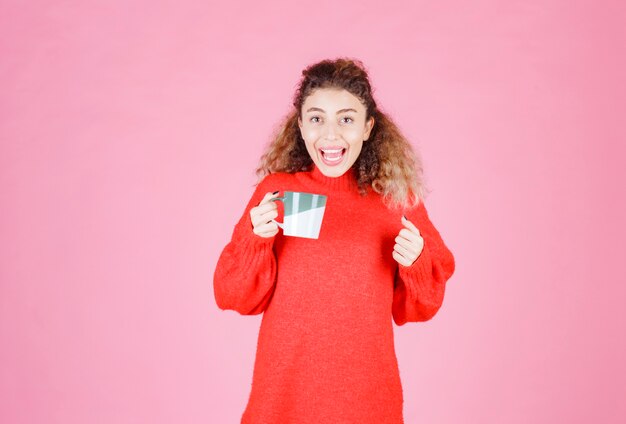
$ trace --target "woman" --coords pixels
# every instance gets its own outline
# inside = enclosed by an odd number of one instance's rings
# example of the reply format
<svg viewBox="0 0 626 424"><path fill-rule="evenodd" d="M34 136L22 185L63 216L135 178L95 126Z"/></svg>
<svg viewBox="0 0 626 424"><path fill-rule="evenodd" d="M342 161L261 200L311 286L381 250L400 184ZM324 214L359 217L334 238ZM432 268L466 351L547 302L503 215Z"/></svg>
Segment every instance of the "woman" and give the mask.
<svg viewBox="0 0 626 424"><path fill-rule="evenodd" d="M424 206L421 161L393 122L376 106L366 71L359 60L324 60L305 69L293 102L294 110L286 117L264 155L256 172L262 176L226 247L219 257L214 276L214 290L217 306L247 315L264 313L258 340L251 392L241 422L254 424L291 423L403 423L403 397L394 345L392 319L398 325L432 319L442 304L446 283L455 269L454 257L431 222ZM286 190L328 195L319 239L284 236L273 219L279 216L279 205L273 199Z"/></svg>

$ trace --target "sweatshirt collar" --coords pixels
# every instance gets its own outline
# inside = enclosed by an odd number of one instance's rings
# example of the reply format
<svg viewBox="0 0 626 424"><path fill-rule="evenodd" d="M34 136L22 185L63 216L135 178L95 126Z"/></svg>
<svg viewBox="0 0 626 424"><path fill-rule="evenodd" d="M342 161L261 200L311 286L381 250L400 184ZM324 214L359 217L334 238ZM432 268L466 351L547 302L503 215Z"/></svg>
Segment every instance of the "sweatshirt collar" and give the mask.
<svg viewBox="0 0 626 424"><path fill-rule="evenodd" d="M343 175L336 177L325 176L320 169L313 163L312 168L309 172L310 178L319 184L332 190L343 191L352 191L358 189L358 183L354 172L354 168L349 168Z"/></svg>

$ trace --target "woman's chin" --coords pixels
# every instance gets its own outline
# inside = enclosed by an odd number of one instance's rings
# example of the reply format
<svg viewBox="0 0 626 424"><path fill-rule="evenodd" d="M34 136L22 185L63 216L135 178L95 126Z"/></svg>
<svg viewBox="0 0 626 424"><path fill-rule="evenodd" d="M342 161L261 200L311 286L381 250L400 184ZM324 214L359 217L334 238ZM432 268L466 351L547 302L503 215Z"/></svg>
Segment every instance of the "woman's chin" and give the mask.
<svg viewBox="0 0 626 424"><path fill-rule="evenodd" d="M329 166L322 162L316 162L316 167L325 175L331 177L338 177L342 175L351 167L344 160L343 163L335 166Z"/></svg>

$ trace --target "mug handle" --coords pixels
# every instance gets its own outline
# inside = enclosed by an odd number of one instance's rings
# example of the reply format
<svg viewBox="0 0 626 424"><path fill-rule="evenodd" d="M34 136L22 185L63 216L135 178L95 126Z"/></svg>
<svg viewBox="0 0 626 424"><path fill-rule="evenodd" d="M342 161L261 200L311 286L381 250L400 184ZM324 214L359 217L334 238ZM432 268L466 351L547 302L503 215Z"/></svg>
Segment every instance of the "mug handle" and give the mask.
<svg viewBox="0 0 626 424"><path fill-rule="evenodd" d="M280 228L284 230L284 223L279 222L273 219L271 219L271 221L276 223ZM284 201L285 197L284 196L282 197L278 197L270 199L272 201Z"/></svg>

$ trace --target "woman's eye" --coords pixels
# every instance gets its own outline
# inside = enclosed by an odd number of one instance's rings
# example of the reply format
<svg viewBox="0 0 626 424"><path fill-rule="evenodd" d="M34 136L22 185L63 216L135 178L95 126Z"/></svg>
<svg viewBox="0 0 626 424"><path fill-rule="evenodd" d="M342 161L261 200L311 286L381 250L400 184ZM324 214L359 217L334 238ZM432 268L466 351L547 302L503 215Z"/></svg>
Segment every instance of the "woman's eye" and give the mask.
<svg viewBox="0 0 626 424"><path fill-rule="evenodd" d="M345 117L343 119L349 120L351 122L355 121L352 119L354 118L349 117Z"/></svg>
<svg viewBox="0 0 626 424"><path fill-rule="evenodd" d="M311 118L310 121L315 123L319 121L315 121L315 119L319 119L319 117L315 116Z"/></svg>

